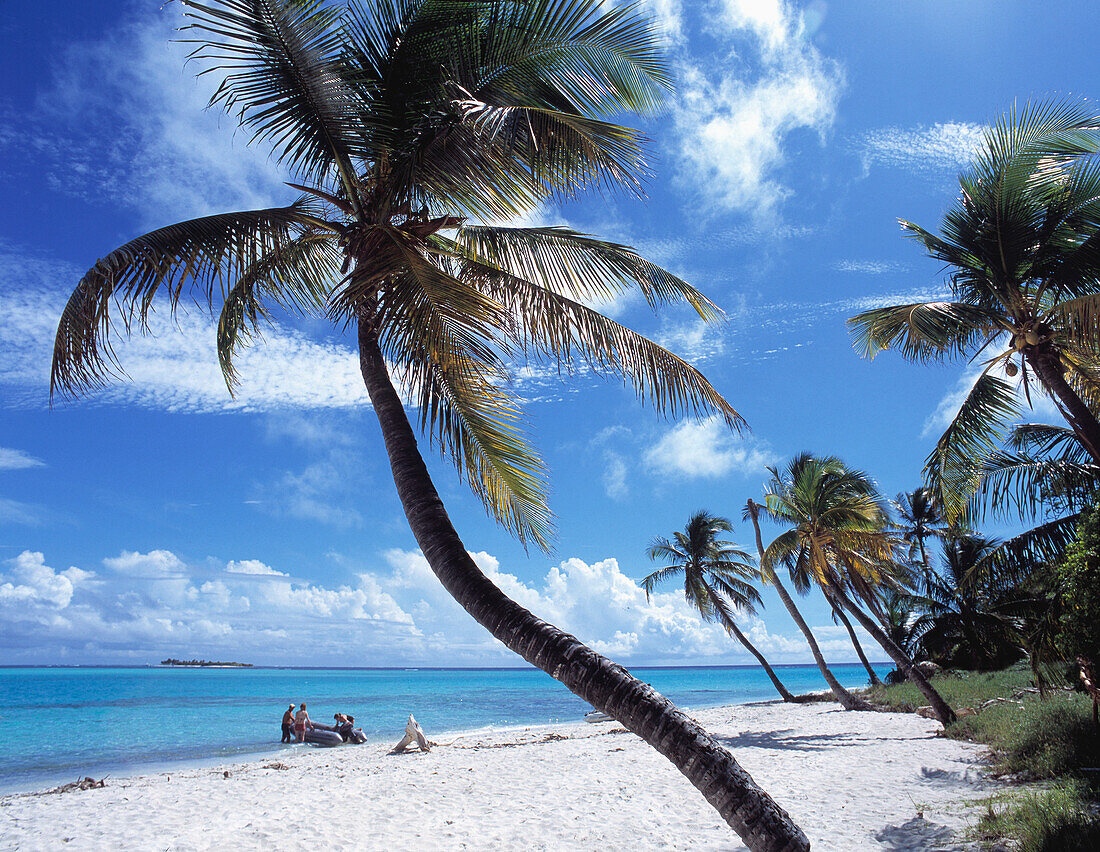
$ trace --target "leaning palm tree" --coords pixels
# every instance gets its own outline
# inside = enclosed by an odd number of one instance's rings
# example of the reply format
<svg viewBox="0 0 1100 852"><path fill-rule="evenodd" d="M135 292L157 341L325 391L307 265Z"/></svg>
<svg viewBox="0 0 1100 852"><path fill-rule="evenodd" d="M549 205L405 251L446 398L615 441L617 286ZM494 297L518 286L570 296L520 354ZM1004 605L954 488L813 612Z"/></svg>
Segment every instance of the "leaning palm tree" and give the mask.
<svg viewBox="0 0 1100 852"><path fill-rule="evenodd" d="M781 581L773 564L766 559L766 552L762 542L759 520L762 506L749 498L743 511L743 518L753 523L759 557L760 572L764 581L774 586L781 600L806 640L819 670L837 701L847 710L872 710L871 705L845 689L829 668L820 647L809 626L798 609L793 599Z"/></svg>
<svg viewBox="0 0 1100 852"><path fill-rule="evenodd" d="M708 622L717 622L736 638L758 661L785 702L794 702L797 698L787 690L765 658L737 626L734 616L736 610L752 615L761 598L749 579L756 573L747 554L730 542L718 539L719 534L733 531L729 519L712 515L705 511L698 511L690 517L683 531L674 531L672 541L664 537L656 537L647 550L648 558L667 563L645 577L642 582L647 598L659 582L679 576L683 579L685 600Z"/></svg>
<svg viewBox="0 0 1100 852"><path fill-rule="evenodd" d="M848 610L927 698L939 720L946 726L955 720L955 714L908 657L852 599L849 592L866 601L874 601L876 587L890 578L886 566L891 564L898 541L888 529L888 517L869 478L861 472L847 469L837 458L803 454L793 459L781 474L777 468L768 468L772 475L766 494L766 508L774 520L789 527L767 547L764 560L768 565L788 564L793 577L803 576L821 588L829 600Z"/></svg>
<svg viewBox="0 0 1100 852"><path fill-rule="evenodd" d="M834 601L830 601L832 617L835 625L838 622L844 626L859 660L867 673L870 686L881 686L881 680L870 663L855 632L850 620L846 616L842 607Z"/></svg>
<svg viewBox="0 0 1100 852"><path fill-rule="evenodd" d="M935 258L947 264L953 300L870 309L849 320L859 349L870 358L884 350L897 347L908 360L923 361L985 356L983 367L960 408L926 462L926 477L949 523L959 519L977 483L967 459L991 452L1020 411L1015 381L1021 382L1029 402L1032 382L1053 400L1093 460L1100 464L1100 425L1095 412L1100 396L1100 251L1100 162L1095 155L1100 145L1100 111L1082 105L1047 103L1014 110L985 132L984 142L971 168L960 176L961 193L937 235L902 219L901 226ZM1020 379L1007 381L996 374L998 370Z"/></svg>
<svg viewBox="0 0 1100 852"><path fill-rule="evenodd" d="M524 542L547 548L551 529L540 460L519 429L520 401L508 388L512 368L527 358L546 358L564 367L577 358L596 371L620 376L664 414L718 414L734 430L743 426L739 415L696 370L666 350L586 306L636 287L650 303L685 302L707 320L717 319L718 310L693 288L626 248L563 228L489 227L474 221L505 220L596 186L639 193L646 167L640 135L609 120L613 114L654 109L669 80L656 35L635 8L584 0L357 0L336 6L321 0L182 0L195 61L220 81L211 102L224 107L293 174L303 197L288 206L216 215L173 225L136 238L100 259L79 282L62 315L55 343L52 388L61 393L86 393L111 377L116 366L111 334L121 314L124 329L142 328L150 310L175 307L186 292L219 307L218 352L230 389L236 380L232 357L276 308L316 312L355 332L363 381L380 425L398 494L417 542L440 581L464 608L504 644L645 739L678 767L754 850L805 849L806 837L716 741L645 683L509 599L477 568L455 530L427 471L397 386L418 412L418 425L503 526Z"/></svg>

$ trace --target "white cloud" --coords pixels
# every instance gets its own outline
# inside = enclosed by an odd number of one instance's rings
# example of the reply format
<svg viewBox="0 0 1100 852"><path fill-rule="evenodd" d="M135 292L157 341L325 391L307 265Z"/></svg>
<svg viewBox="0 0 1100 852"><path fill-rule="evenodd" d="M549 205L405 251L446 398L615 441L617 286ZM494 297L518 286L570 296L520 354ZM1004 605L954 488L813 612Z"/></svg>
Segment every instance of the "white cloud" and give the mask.
<svg viewBox="0 0 1100 852"><path fill-rule="evenodd" d="M0 497L0 523L7 523L34 526L44 524L46 514L42 507L7 498Z"/></svg>
<svg viewBox="0 0 1100 852"><path fill-rule="evenodd" d="M977 124L961 122L946 122L927 127L909 129L893 127L884 128L865 134L860 144L865 171L875 165L881 165L921 172L957 170L969 164L983 140L983 127Z"/></svg>
<svg viewBox="0 0 1100 852"><path fill-rule="evenodd" d="M724 327L719 324L709 323L702 320L698 320L680 325L664 328L657 337L657 343L691 364L696 365L722 354L725 349Z"/></svg>
<svg viewBox="0 0 1100 852"><path fill-rule="evenodd" d="M47 164L47 177L59 190L90 198L108 198L128 206L137 214L143 231L184 219L223 211L266 207L292 199L294 192L282 184L289 177L272 162L264 145L248 146L249 133L238 129L236 120L215 109L204 109L216 83L211 75L197 80L200 64L185 62L191 46L179 43L176 29L184 20L174 3L160 9L133 3L134 16L103 40L75 45L57 59L51 88L40 97L37 114L41 127L32 122L25 132L32 137L14 142L33 145ZM111 127L114 132L100 140L84 131L90 125Z"/></svg>
<svg viewBox="0 0 1100 852"><path fill-rule="evenodd" d="M147 553L124 551L117 557L108 557L103 560L103 564L112 571L131 577L159 578L181 576L186 566L173 552L162 550L154 550Z"/></svg>
<svg viewBox="0 0 1100 852"><path fill-rule="evenodd" d="M823 135L834 121L843 75L838 65L823 57L812 44L805 17L783 0L727 0L709 3L711 30L728 52L712 64L724 70L716 72L681 59L680 95L674 109L676 135L675 148L681 178L689 182L712 209L748 212L758 220L773 220L781 203L790 193L777 175L785 160L784 146L791 132L807 129ZM745 61L743 55L754 56L753 65Z"/></svg>
<svg viewBox="0 0 1100 852"><path fill-rule="evenodd" d="M0 447L0 470L16 470L44 466L44 462L20 450L10 448Z"/></svg>
<svg viewBox="0 0 1100 852"><path fill-rule="evenodd" d="M284 572L279 571L258 560L251 559L236 561L231 559L227 564L225 570L227 573L259 576L280 576L282 577L289 576Z"/></svg>
<svg viewBox="0 0 1100 852"><path fill-rule="evenodd" d="M717 417L701 421L685 420L672 428L644 453L644 459L648 467L659 475L674 475L704 478L721 478L733 472L746 476L762 474L766 466L775 464L778 458L765 446L752 439L733 435Z"/></svg>
<svg viewBox="0 0 1100 852"><path fill-rule="evenodd" d="M627 477L628 469L625 461L621 455L609 450L605 455L605 466L602 478L605 492L609 498L619 500L624 499L629 493L629 488L627 484Z"/></svg>

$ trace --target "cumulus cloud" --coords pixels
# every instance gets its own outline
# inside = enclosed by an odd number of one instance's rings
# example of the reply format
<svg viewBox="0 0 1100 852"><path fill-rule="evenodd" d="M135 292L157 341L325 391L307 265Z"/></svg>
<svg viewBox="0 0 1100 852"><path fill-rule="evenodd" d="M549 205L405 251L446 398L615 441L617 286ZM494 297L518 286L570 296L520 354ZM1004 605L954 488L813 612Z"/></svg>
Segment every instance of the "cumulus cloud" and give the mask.
<svg viewBox="0 0 1100 852"><path fill-rule="evenodd" d="M920 172L955 171L965 166L971 161L983 140L983 127L977 124L961 122L945 122L926 127L906 128L890 127L871 131L860 141L860 151L865 170L880 165Z"/></svg>
<svg viewBox="0 0 1100 852"><path fill-rule="evenodd" d="M515 664L516 657L478 625L444 590L420 552L395 549L382 554L379 564L343 583L299 582L255 559L189 564L169 551L133 552L102 560L110 570L103 575L73 567L60 571L50 567L42 553L27 551L3 564L0 574L0 645L9 660L40 662L68 658L84 662L139 661L182 655L240 659L262 664L455 665ZM574 557L550 566L532 582L504 570L495 556L479 552L470 554L484 573L512 599L606 654L622 660L656 664L694 659L715 663L752 662L719 626L703 622L674 585L647 596L638 581L624 572L614 557L590 563ZM801 636L772 633L760 617L740 617L744 630L763 652L782 662L806 658ZM829 625L813 629L828 653L850 659L846 636Z"/></svg>
<svg viewBox="0 0 1100 852"><path fill-rule="evenodd" d="M233 574L243 574L257 576L279 576L284 577L288 575L284 572L279 571L258 560L251 559L237 561L231 560L226 564L225 572Z"/></svg>
<svg viewBox="0 0 1100 852"><path fill-rule="evenodd" d="M709 5L711 35L716 36L726 53L705 67L681 58L680 95L674 109L675 149L681 179L691 184L712 209L747 212L759 220L773 219L782 200L790 194L778 175L785 161L785 143L792 132L806 129L823 135L833 124L843 76L838 65L822 56L813 44L807 17L782 0L713 0Z"/></svg>
<svg viewBox="0 0 1100 852"><path fill-rule="evenodd" d="M720 478L735 472L745 476L761 474L766 466L775 464L778 458L768 447L752 439L733 435L717 417L701 421L683 421L672 428L644 453L644 460L650 469L660 475L674 475L701 478Z"/></svg>

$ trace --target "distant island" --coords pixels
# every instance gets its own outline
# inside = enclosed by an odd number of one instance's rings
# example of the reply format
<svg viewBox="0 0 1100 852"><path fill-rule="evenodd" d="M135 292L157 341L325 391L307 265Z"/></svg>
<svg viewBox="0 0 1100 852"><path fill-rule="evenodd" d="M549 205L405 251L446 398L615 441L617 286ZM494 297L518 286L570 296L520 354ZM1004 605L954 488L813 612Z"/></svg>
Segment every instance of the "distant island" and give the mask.
<svg viewBox="0 0 1100 852"><path fill-rule="evenodd" d="M213 661L192 659L190 660L184 660L171 658L160 661L162 666L214 667L252 667L251 663Z"/></svg>

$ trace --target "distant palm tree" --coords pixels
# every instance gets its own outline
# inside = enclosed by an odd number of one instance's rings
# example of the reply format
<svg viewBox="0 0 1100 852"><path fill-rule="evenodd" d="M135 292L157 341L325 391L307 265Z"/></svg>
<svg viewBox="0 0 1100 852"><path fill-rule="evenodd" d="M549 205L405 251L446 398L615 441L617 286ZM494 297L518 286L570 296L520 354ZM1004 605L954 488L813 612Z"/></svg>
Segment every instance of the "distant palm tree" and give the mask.
<svg viewBox="0 0 1100 852"><path fill-rule="evenodd" d="M734 619L735 610L754 615L756 605L760 603L759 594L749 581L756 571L750 563L750 557L731 542L718 539L719 534L733 531L729 519L712 515L705 511L698 511L690 517L683 531L674 531L672 541L663 537L655 538L646 553L651 560L668 563L644 578L642 584L648 597L659 582L682 576L685 598L706 622L717 622L734 635L762 666L784 701L793 702L795 698L782 683L763 655L740 630Z"/></svg>
<svg viewBox="0 0 1100 852"><path fill-rule="evenodd" d="M918 654L920 634L916 627L919 615L910 604L909 595L901 590L888 588L882 592L883 605L883 627L889 638L911 658L916 658ZM887 674L887 683L894 684L904 682L906 676L898 668Z"/></svg>
<svg viewBox="0 0 1100 852"><path fill-rule="evenodd" d="M379 422L398 493L417 543L445 588L493 636L650 743L677 766L754 850L807 849L807 838L739 766L727 750L647 684L506 597L476 566L454 528L427 470L395 381L418 413L418 426L502 525L525 542L548 548L551 526L541 460L519 431L520 399L508 386L515 367L530 356L566 366L578 357L597 372L620 376L662 413L719 414L729 428L740 429L741 418L696 369L657 345L586 306L633 288L652 304L685 302L707 321L719 317L716 307L690 286L624 247L562 228L480 227L472 221L509 220L595 186L639 193L646 166L640 134L610 122L611 116L655 109L670 81L655 32L634 7L579 0L365 0L338 5L319 0L183 0L193 57L221 80L211 103L223 106L294 175L303 197L290 206L209 216L152 231L105 255L82 278L63 312L55 342L52 389L67 393L87 392L113 375L112 334L119 308L124 329L143 328L149 312L165 303L173 312L189 286L212 307L221 301L217 348L228 385L234 386L233 356L274 308L316 313L355 333L363 381Z"/></svg>
<svg viewBox="0 0 1100 852"><path fill-rule="evenodd" d="M984 670L1001 668L1023 656L1017 624L1010 614L1013 608L1011 599L996 595L985 581L997 556L1000 542L964 531L955 531L942 542L943 559L940 568L924 570L917 592L909 596L909 605L921 614L914 627L925 653L933 660L952 667Z"/></svg>
<svg viewBox="0 0 1100 852"><path fill-rule="evenodd" d="M911 491L898 494L891 504L899 517L895 526L904 541L909 544L909 560L914 563L919 554L920 562L926 569L930 562L924 543L929 537L942 536L945 527L944 522L936 505L933 492L926 487L918 487Z"/></svg>
<svg viewBox="0 0 1100 852"><path fill-rule="evenodd" d="M984 456L996 446L1006 427L1020 413L1015 384L995 375L994 368L1001 368L1011 377L1020 373L1026 394L1032 378L1055 403L1094 462L1100 463L1100 424L1095 413L1100 396L1100 251L1100 170L1095 155L1100 145L1100 112L1091 106L1047 102L1014 110L985 131L984 142L969 170L960 175L961 194L944 218L939 237L903 219L902 227L948 268L953 300L871 309L850 319L859 349L869 358L888 348L899 348L906 359L924 361L992 354L926 464L926 476L949 522L960 518L977 483L968 459Z"/></svg>
<svg viewBox="0 0 1100 852"><path fill-rule="evenodd" d="M924 694L941 723L948 725L956 719L953 711L897 645L893 643L877 623L852 601L848 589L864 600L873 599L876 587L888 577L885 566L891 564L897 541L887 528L887 516L873 484L865 474L846 468L837 458L804 454L792 459L781 474L777 468L768 468L772 475L766 494L766 506L773 519L790 527L769 545L764 560L768 565L787 564L795 576L802 576L823 589L827 598L848 610Z"/></svg>
<svg viewBox="0 0 1100 852"><path fill-rule="evenodd" d="M837 701L847 710L870 710L874 709L870 704L854 695L844 688L829 668L812 631L801 614L791 596L779 578L774 567L766 558L760 530L759 519L762 506L749 498L744 509L743 517L753 523L759 557L760 572L764 580L773 586L795 623L803 634L810 648L812 655L819 670Z"/></svg>

